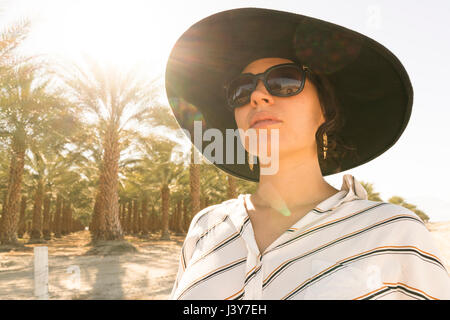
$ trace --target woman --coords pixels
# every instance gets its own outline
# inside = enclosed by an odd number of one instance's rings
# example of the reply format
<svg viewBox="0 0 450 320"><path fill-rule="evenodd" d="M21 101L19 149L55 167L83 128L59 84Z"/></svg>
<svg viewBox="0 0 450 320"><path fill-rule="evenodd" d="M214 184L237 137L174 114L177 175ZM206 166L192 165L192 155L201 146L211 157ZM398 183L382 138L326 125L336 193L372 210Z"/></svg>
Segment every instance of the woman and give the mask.
<svg viewBox="0 0 450 320"><path fill-rule="evenodd" d="M410 210L392 204L367 200L367 194L361 184L350 175L344 175L341 191L326 183L323 176L352 168L369 161L387 150L397 141L407 124L412 107L412 88L406 71L394 55L378 43L358 33L327 22L295 14L264 9L246 8L218 13L195 24L176 43L168 62L166 76L166 88L171 106L180 125L193 136L194 121L202 119L203 128L217 129L226 135L226 129L240 129L240 143L231 147L228 142L218 154L232 155L234 161L213 163L231 175L258 182L258 190L201 210L193 218L181 252L179 269L171 296L175 299L450 299L450 282L448 273L423 222ZM269 164L263 161L241 163L236 159L240 147L261 161L265 151L276 164L276 173L263 174ZM269 139L253 148L244 133L254 130L258 138L267 132ZM202 151L208 159L212 155Z"/></svg>

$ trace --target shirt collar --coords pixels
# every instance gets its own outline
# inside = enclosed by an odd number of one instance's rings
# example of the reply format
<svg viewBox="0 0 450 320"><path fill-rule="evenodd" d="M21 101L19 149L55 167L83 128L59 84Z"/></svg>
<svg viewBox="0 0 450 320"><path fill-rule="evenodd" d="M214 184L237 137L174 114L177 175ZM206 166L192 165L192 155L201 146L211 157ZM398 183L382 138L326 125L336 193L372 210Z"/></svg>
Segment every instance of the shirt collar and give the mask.
<svg viewBox="0 0 450 320"><path fill-rule="evenodd" d="M313 210L317 214L319 214L330 211L335 209L344 203L353 201L354 200L362 199L367 200L367 193L364 187L350 174L344 174L342 185L340 191L319 203ZM245 197L247 197L251 194L239 194L235 203L236 204L229 216L231 220L237 229L241 228L248 217L244 203Z"/></svg>
<svg viewBox="0 0 450 320"><path fill-rule="evenodd" d="M321 212L333 210L345 202L349 202L355 200L362 199L367 200L368 196L366 191L359 181L356 180L353 176L349 174L345 174L343 177L343 182L340 191L334 195L326 199L317 205L315 209Z"/></svg>

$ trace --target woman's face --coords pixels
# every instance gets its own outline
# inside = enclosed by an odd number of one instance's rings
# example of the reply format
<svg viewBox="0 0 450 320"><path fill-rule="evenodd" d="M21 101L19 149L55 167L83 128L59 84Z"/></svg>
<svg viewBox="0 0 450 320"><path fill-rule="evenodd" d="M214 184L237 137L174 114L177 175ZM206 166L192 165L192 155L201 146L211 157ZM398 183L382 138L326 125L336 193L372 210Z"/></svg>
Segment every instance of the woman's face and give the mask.
<svg viewBox="0 0 450 320"><path fill-rule="evenodd" d="M255 90L251 95L249 103L234 110L237 126L245 131L249 129L252 121L255 115L269 114L280 120L279 122L263 122L253 127L259 136L261 129L267 129L268 137L268 145L269 151L263 151L265 154L270 155L270 134L272 129L279 129L279 151L280 155L299 152L300 153L310 152L317 157L315 135L318 128L325 120L321 108L316 90L312 83L307 80L303 89L299 94L289 97L281 97L273 96L268 92L263 83L259 81ZM254 61L245 67L242 73L251 73L255 74L263 72L272 66L284 63L292 63L292 61L282 58L264 58ZM261 150L259 152L249 151L248 138L244 144L247 151L256 155L260 154Z"/></svg>

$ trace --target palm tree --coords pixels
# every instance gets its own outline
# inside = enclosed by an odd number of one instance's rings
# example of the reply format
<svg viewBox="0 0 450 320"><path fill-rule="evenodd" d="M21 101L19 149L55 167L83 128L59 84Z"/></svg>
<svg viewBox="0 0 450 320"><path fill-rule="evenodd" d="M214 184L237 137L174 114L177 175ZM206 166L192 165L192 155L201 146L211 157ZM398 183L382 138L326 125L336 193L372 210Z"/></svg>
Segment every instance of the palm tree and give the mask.
<svg viewBox="0 0 450 320"><path fill-rule="evenodd" d="M2 206L2 216L0 222L0 244L4 243L8 244L17 242L15 235L17 224L16 214L20 193L21 176L23 172L20 168L22 163L20 158L14 162L15 156L22 157L22 145L19 134L17 132L17 138L13 139L9 144L13 147L10 164L10 173L3 199ZM29 22L18 23L3 31L0 35L0 86L2 91L11 85L10 80L12 76L13 67L16 63L16 59L15 51L17 48L27 36L29 32ZM3 108L2 107L0 118L0 137L10 136L11 131L7 129L9 123L5 117ZM1 97L0 106L4 103L4 97ZM8 201L8 194L12 194L11 201Z"/></svg>
<svg viewBox="0 0 450 320"><path fill-rule="evenodd" d="M148 83L138 79L135 72L124 73L112 66L104 66L86 57L86 66L76 65L62 76L63 81L71 91L71 98L83 111L92 114L96 119L97 135L101 138L102 159L99 172L98 201L97 209L99 213L98 223L105 226L98 227L100 231L94 240L120 240L124 238L119 218L119 208L118 187L120 154L127 139L134 133L132 129L127 129L127 125L137 123L150 116L151 106L155 101L157 88L154 82Z"/></svg>
<svg viewBox="0 0 450 320"><path fill-rule="evenodd" d="M149 228L149 232L154 233L160 231L161 231L161 221L160 217L161 215L157 213L161 211L158 209L162 206L159 205L159 198L160 192L156 188L149 191L149 206L151 209L149 215L149 222L148 220Z"/></svg>
<svg viewBox="0 0 450 320"><path fill-rule="evenodd" d="M161 239L166 240L170 239L169 228L169 212L170 196L171 190L177 186L177 181L183 177L184 164L178 164L172 161L172 157L174 146L178 143L154 134L152 134L147 137L139 141L138 148L143 156L139 165L132 170L139 170L144 173L143 178L143 182L149 185L157 186L160 192L162 217L162 222Z"/></svg>
<svg viewBox="0 0 450 320"><path fill-rule="evenodd" d="M16 51L27 37L29 34L31 26L31 21L27 19L19 20L8 26L0 33L0 72L4 75L5 71L7 73L11 66L16 65L21 62L27 59L18 55Z"/></svg>
<svg viewBox="0 0 450 320"><path fill-rule="evenodd" d="M177 178L175 183L171 190L172 198L173 213L172 220L172 229L176 235L180 235L184 234L187 229L185 229L185 220L190 218L185 215L184 204L187 203L187 198L189 195L189 172L185 166L180 167L180 173Z"/></svg>
<svg viewBox="0 0 450 320"><path fill-rule="evenodd" d="M45 136L54 134L62 136L72 129L73 118L66 103L56 91L50 92L49 84L51 80L42 73L43 69L38 65L24 64L15 68L10 73L9 83L0 92L0 112L1 136L5 137L10 143L10 159L7 197L2 228L2 236L1 243L6 244L16 244L17 214L21 191L25 160L25 155L28 148Z"/></svg>
<svg viewBox="0 0 450 320"><path fill-rule="evenodd" d="M42 178L38 177L37 184L35 192L34 201L33 211L32 226L32 230L30 236L30 243L35 243L40 242L42 235L42 208L44 193L44 188Z"/></svg>
<svg viewBox="0 0 450 320"><path fill-rule="evenodd" d="M123 199L130 198L140 198L142 218L140 225L140 232L147 233L143 229L147 228L151 232L156 230L161 223L161 235L163 239L168 239L168 214L170 202L170 192L178 193L179 182L182 178L186 180L186 175L178 174L180 172L186 172L181 165L171 160L174 147L176 145L175 140L163 138L161 137L169 137L175 133L178 125L168 106L156 105L151 109L147 123L152 127L150 134L146 137L141 136L136 140L134 153L140 156L137 158L131 158L127 160L128 164L123 166L124 170L123 174L125 182L121 182L123 195ZM157 200L161 198L162 221L159 221L160 215L156 215ZM149 205L151 208L151 213L147 214L146 209Z"/></svg>
<svg viewBox="0 0 450 320"><path fill-rule="evenodd" d="M28 159L30 174L33 178L34 182L34 192L32 222L32 229L30 235L30 243L37 243L41 242L42 238L43 225L42 212L43 201L46 193L45 187L46 177L45 178L46 171L45 160L44 156L36 146L34 145L28 155Z"/></svg>
<svg viewBox="0 0 450 320"><path fill-rule="evenodd" d="M91 215L94 198L94 183L91 177L87 175L92 170L88 167L90 162L81 154L75 151L65 155L61 167L57 167L50 172L55 172L51 185L51 194L60 196L60 234L72 232L72 217L75 217L87 225ZM64 223L64 212L66 215L65 226ZM64 211L64 203L66 207ZM87 170L85 166L89 168Z"/></svg>
<svg viewBox="0 0 450 320"><path fill-rule="evenodd" d="M27 155L27 170L34 181L34 192L35 192L33 213L32 232L30 236L30 242L40 242L42 236L49 241L51 237L50 210L51 199L54 192L59 195L63 194L66 199L70 192L67 190L72 190L80 183L84 180L79 171L74 168L86 162L86 158L72 146L69 142L73 143L74 139L67 139L68 137L57 135L44 135L40 140L35 139L34 144L30 146ZM59 216L61 212L60 207L58 207L57 214L58 223L62 221ZM65 226L63 224L58 227ZM61 233L59 229L58 235ZM62 199L60 196L60 203Z"/></svg>
<svg viewBox="0 0 450 320"><path fill-rule="evenodd" d="M203 159L202 155L200 155L198 150L197 150L192 143L190 151L189 174L190 198L191 208L189 216L192 217L201 210L200 195L200 169L201 163L195 163L194 158L194 153L197 153L199 159ZM170 108L166 106L167 107L161 107L154 109L153 118L156 120L152 123L155 125L157 124L163 126L164 126L172 130L179 129L178 125L170 110ZM189 133L192 138L193 136L193 129ZM188 108L191 106L187 105L185 106Z"/></svg>
<svg viewBox="0 0 450 320"><path fill-rule="evenodd" d="M18 55L16 50L27 36L30 29L30 23L27 19L11 26L0 34L0 137L4 138L9 147L9 172L5 200L3 204L2 222L0 233L0 244L17 244L16 234L18 221L17 216L23 177L26 151L35 141L40 139L47 134L64 134L67 128L71 129L71 119L70 110L56 90L50 91L51 80L46 72L45 65L42 61L38 62L37 57L23 57Z"/></svg>

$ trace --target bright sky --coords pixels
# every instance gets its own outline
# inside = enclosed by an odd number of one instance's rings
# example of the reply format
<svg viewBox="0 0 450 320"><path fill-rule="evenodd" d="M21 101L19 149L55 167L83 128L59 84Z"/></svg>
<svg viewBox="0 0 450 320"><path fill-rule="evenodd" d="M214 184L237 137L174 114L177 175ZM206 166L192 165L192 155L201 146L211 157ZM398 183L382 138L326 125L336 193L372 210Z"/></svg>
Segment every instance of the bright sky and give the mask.
<svg viewBox="0 0 450 320"><path fill-rule="evenodd" d="M447 99L448 85L450 46L448 39L450 2L444 1L429 2L400 0L394 1L361 0L267 1L190 1L88 0L15 0L0 2L0 27L19 17L29 16L34 21L32 33L24 48L25 52L52 54L76 59L82 51L99 59L112 61L117 65L127 67L139 62L151 77L159 76L163 79L165 66L172 46L185 30L197 21L214 13L238 7L261 7L294 12L333 22L372 37L390 49L402 62L409 74L414 88L414 102L412 115L407 128L398 142L381 156L367 164L326 178L331 184L340 190L343 174L353 174L356 179L371 182L384 200L394 195L401 196L427 213L432 221L450 220L450 174L447 169L450 158L448 123L450 116L450 104Z"/></svg>

